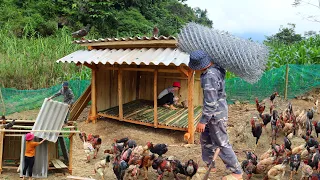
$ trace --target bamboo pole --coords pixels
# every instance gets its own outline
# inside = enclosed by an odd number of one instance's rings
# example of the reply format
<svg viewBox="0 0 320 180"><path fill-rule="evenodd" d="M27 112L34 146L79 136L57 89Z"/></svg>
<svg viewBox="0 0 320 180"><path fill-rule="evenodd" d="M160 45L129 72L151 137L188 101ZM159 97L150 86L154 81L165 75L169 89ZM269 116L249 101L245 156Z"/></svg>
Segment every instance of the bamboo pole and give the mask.
<svg viewBox="0 0 320 180"><path fill-rule="evenodd" d="M158 114L157 107L158 109L157 104L157 82L158 76L158 72L157 68L154 72L154 127L157 128L158 126Z"/></svg>
<svg viewBox="0 0 320 180"><path fill-rule="evenodd" d="M97 110L96 93L96 69L92 69L92 79L91 86L92 84L91 89L91 98L92 102L91 109L92 114L90 119L92 119L90 120L94 122L92 123L96 123L97 114Z"/></svg>
<svg viewBox="0 0 320 180"><path fill-rule="evenodd" d="M189 144L193 144L194 142L194 116L193 99L194 81L194 72L193 70L189 70L188 81L188 132L190 135L188 142Z"/></svg>
<svg viewBox="0 0 320 180"><path fill-rule="evenodd" d="M289 70L289 66L287 63L286 68L286 70L285 77L286 75L285 80L285 88L284 95L284 99L287 100L288 86L288 78Z"/></svg>
<svg viewBox="0 0 320 180"><path fill-rule="evenodd" d="M68 169L70 174L72 175L72 162L73 148L73 135L72 133L70 138L69 139L69 143L70 141L69 146L69 160Z"/></svg>
<svg viewBox="0 0 320 180"><path fill-rule="evenodd" d="M121 67L118 71L118 94L119 110L119 116L121 122L123 119L123 110L122 95L122 70Z"/></svg>
<svg viewBox="0 0 320 180"><path fill-rule="evenodd" d="M41 132L56 133L80 133L80 131L69 131L53 130L21 130L5 129L1 129L0 132Z"/></svg>

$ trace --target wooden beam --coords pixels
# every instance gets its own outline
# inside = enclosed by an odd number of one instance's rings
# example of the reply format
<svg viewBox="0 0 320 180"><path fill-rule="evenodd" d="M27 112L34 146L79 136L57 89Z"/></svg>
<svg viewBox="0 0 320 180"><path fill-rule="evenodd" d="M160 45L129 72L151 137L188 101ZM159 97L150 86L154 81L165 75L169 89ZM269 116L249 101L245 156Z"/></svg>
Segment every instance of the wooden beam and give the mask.
<svg viewBox="0 0 320 180"><path fill-rule="evenodd" d="M78 180L95 180L95 179L83 177L75 176L67 176L67 179Z"/></svg>
<svg viewBox="0 0 320 180"><path fill-rule="evenodd" d="M93 70L94 69L96 69L95 66L85 62L84 65L85 66Z"/></svg>
<svg viewBox="0 0 320 180"><path fill-rule="evenodd" d="M178 70L186 76L188 77L189 73L188 75L188 70L185 69L181 66L177 67Z"/></svg>
<svg viewBox="0 0 320 180"><path fill-rule="evenodd" d="M156 70L153 68L123 68L119 67L121 68L117 67L105 67L102 69L109 70L117 70L122 69L124 71L136 71L149 72L153 72ZM158 72L169 73L181 73L181 71L177 69L158 69Z"/></svg>
<svg viewBox="0 0 320 180"><path fill-rule="evenodd" d="M140 99L140 71L137 71L136 84L136 99ZM140 68L139 64L137 67L138 68Z"/></svg>
<svg viewBox="0 0 320 180"><path fill-rule="evenodd" d="M2 131L0 134L0 175L2 173L3 167L2 168L3 162L3 149L4 145L3 147L4 139L5 132ZM2 129L0 130L4 130L6 129Z"/></svg>
<svg viewBox="0 0 320 180"><path fill-rule="evenodd" d="M190 70L188 72L188 133L190 134L190 138L188 139L188 143L190 144L194 144L194 114L193 99L194 81L194 71Z"/></svg>
<svg viewBox="0 0 320 180"><path fill-rule="evenodd" d="M15 124L20 123L35 123L35 120L15 120ZM12 122L14 120L12 119L8 119L4 121L8 122ZM1 120L1 122L2 122L2 121Z"/></svg>
<svg viewBox="0 0 320 180"><path fill-rule="evenodd" d="M72 135L69 139L69 160L68 169L70 174L72 175L72 168L73 160L72 162L73 150L73 137Z"/></svg>
<svg viewBox="0 0 320 180"><path fill-rule="evenodd" d="M60 133L80 133L80 131L69 131L53 130L21 130L5 129L1 129L0 132L45 132Z"/></svg>
<svg viewBox="0 0 320 180"><path fill-rule="evenodd" d="M32 126L25 126L15 125L11 128L16 128L27 129L31 129L34 127ZM74 126L66 126L62 128L66 129L71 129L76 127Z"/></svg>
<svg viewBox="0 0 320 180"><path fill-rule="evenodd" d="M21 137L25 135L26 134L10 134L6 133L5 136L6 137ZM64 135L60 135L57 137L68 137L70 136Z"/></svg>
<svg viewBox="0 0 320 180"><path fill-rule="evenodd" d="M98 115L104 117L112 119L120 120L120 118L115 116L110 115L102 113L98 113Z"/></svg>
<svg viewBox="0 0 320 180"><path fill-rule="evenodd" d="M125 47L129 47L133 48L142 47L148 48L146 47L156 47L160 48L161 47L166 48L164 47L171 48L169 47L173 48L177 47L178 42L176 41L178 40L135 40L124 41L118 40L120 41L113 41L101 42L83 43L79 45L84 46L93 46L91 47L98 46L104 46L102 47L108 48L113 47L111 48L118 47L118 48Z"/></svg>
<svg viewBox="0 0 320 180"><path fill-rule="evenodd" d="M121 67L118 71L118 95L119 111L119 119L122 120L123 118L123 108L122 93L123 93L122 86L122 69Z"/></svg>
<svg viewBox="0 0 320 180"><path fill-rule="evenodd" d="M85 107L87 106L91 99L91 83L83 93L73 105L71 108L69 119L69 121L76 121L82 112Z"/></svg>
<svg viewBox="0 0 320 180"><path fill-rule="evenodd" d="M157 128L158 126L158 116L157 107L158 109L157 104L157 86L158 72L156 69L154 72L154 88L153 86L154 90L154 127Z"/></svg>
<svg viewBox="0 0 320 180"><path fill-rule="evenodd" d="M93 121L93 123L96 123L97 117L97 102L96 97L97 99L96 91L97 93L96 88L96 69L93 69L91 70L92 72L91 89L91 101L92 99L91 110L92 114L90 118L91 121Z"/></svg>

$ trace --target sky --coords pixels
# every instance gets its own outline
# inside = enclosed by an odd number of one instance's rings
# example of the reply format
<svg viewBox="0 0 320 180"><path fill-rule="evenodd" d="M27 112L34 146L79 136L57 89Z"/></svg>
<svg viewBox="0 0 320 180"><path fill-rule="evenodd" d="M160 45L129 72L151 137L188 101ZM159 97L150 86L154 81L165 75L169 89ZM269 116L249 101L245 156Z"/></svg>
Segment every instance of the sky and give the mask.
<svg viewBox="0 0 320 180"><path fill-rule="evenodd" d="M213 20L213 27L220 30L228 31L235 35L246 38L252 37L255 41L262 41L265 35L271 35L277 33L281 25L287 25L287 23L292 23L296 24L296 32L302 34L306 31L312 30L319 32L320 30L320 23L308 21L304 17L311 15L318 15L320 21L320 9L316 7L304 4L298 7L293 7L292 4L295 0L187 0L187 4L192 7L199 7L202 9L207 9L209 19ZM308 2L319 5L319 0L304 0Z"/></svg>

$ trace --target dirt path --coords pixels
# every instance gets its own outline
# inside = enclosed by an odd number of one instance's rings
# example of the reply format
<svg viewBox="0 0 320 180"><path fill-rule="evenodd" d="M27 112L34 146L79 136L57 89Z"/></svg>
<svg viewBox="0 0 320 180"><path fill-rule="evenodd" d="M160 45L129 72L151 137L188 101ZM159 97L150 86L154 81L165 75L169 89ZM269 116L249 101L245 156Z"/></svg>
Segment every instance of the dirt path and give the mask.
<svg viewBox="0 0 320 180"><path fill-rule="evenodd" d="M95 124L87 124L83 121L86 117L88 108L86 109L80 117L78 125L79 130L88 133L100 134L102 141L102 150L109 149L113 139L116 138L128 137L134 139L140 145L144 145L150 141L154 143L165 143L170 145L169 150L166 156L174 156L182 162L192 159L199 163L201 167L204 165L201 159L201 151L199 143L199 133L196 134L196 145L185 146L183 139L183 132L160 129L156 129L148 127L121 122L114 120L100 120ZM228 131L231 143L241 163L244 159L244 155L243 150L249 150L254 148L255 140L251 133L251 128L249 121L252 116L257 115L255 105L245 104L229 105L229 114ZM100 158L103 158L103 153L99 151L98 159L94 159L89 163L85 162L86 158L82 147L82 143L77 135L74 142L73 163L73 173L75 176L90 177L96 178L93 171L94 164L99 161ZM268 133L264 131L260 140L260 144L255 153L259 156L270 147L270 125L268 125ZM31 119L35 119L39 111L35 110L21 113L16 113L8 117ZM292 102L294 110L297 108L301 109L306 108L311 108L314 103L310 101L298 100L294 99ZM228 173L220 159L218 159L217 164L218 173L213 175L211 179L219 179ZM9 172L5 171L0 177L2 179L19 179L18 173L13 172ZM293 147L297 146L303 142L302 138L297 138L292 139ZM107 172L107 180L115 179L111 167ZM156 175L154 169L149 169L149 179L156 179ZM48 179L64 179L65 176L56 177L54 173L50 173ZM277 100L278 108L283 108L288 103ZM256 180L263 179L263 175L254 175L252 179ZM282 135L278 138L277 143L282 143L283 139ZM163 178L169 180L174 179L170 173L170 176ZM288 179L289 168L287 168L285 179ZM315 120L319 120L320 115L315 115ZM295 179L301 178L300 172Z"/></svg>

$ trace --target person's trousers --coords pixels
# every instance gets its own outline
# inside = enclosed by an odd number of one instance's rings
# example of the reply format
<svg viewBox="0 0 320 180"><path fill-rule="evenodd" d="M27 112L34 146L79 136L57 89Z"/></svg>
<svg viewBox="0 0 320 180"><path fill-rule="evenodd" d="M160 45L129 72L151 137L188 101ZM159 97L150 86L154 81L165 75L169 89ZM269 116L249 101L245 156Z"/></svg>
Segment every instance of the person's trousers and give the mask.
<svg viewBox="0 0 320 180"><path fill-rule="evenodd" d="M33 168L35 159L34 155L33 157L31 157L25 156L25 165L23 169L23 176L27 175L26 174L27 169L28 169L28 173L29 177L32 177Z"/></svg>
<svg viewBox="0 0 320 180"><path fill-rule="evenodd" d="M219 157L220 157L226 166L226 168L232 171L233 173L238 174L242 174L242 171L241 166L232 147L229 142L229 138L226 129L226 122L227 121L223 120L218 121L210 120L207 124L205 128L204 132L201 133L200 139L202 151L202 158L204 162L208 165L212 162L213 156L215 151L219 146L220 150Z"/></svg>
<svg viewBox="0 0 320 180"><path fill-rule="evenodd" d="M161 106L166 104L171 105L174 103L174 95L173 93L169 93L167 94L161 98L156 101L158 101L158 105Z"/></svg>

